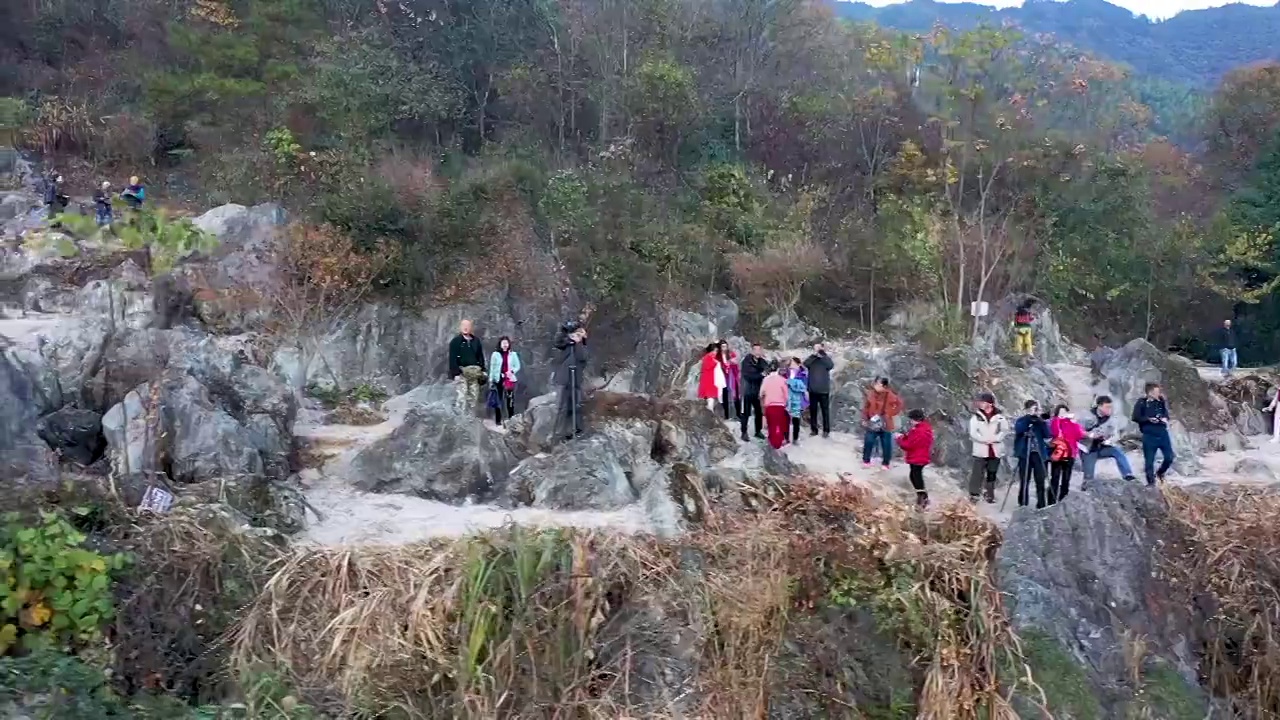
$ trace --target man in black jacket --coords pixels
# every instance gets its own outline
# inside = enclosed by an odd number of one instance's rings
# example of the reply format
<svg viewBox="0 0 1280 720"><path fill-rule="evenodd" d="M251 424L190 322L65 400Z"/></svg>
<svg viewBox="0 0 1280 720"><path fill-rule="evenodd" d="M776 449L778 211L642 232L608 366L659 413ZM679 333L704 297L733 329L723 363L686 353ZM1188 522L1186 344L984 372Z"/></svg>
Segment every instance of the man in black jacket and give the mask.
<svg viewBox="0 0 1280 720"><path fill-rule="evenodd" d="M815 436L819 433L818 422L818 413L821 412L822 420L822 437L830 437L830 395L832 388L830 373L834 367L834 362L826 352L822 342L814 346L814 352L803 362L808 372L808 386L810 398L809 419L811 435Z"/></svg>
<svg viewBox="0 0 1280 720"><path fill-rule="evenodd" d="M765 439L762 429L763 425L763 411L760 398L761 385L769 370L767 361L764 357L762 347L759 343L754 343L749 354L741 362L741 374L743 403L740 419L742 441L748 441L747 429L749 418L754 414L754 438Z"/></svg>
<svg viewBox="0 0 1280 720"><path fill-rule="evenodd" d="M458 387L458 407L460 411L474 413L479 400L480 389L487 381L487 375L484 369L485 364L482 341L472 333L473 326L471 320L463 320L460 325L460 333L451 340L449 347L449 374Z"/></svg>
<svg viewBox="0 0 1280 720"><path fill-rule="evenodd" d="M583 376L588 358L586 329L581 327L576 323L568 323L560 329L554 342L554 348L561 354L556 373L556 381L559 386L559 411L556 430L567 429L564 436L567 440L583 433L582 409L582 392Z"/></svg>
<svg viewBox="0 0 1280 720"><path fill-rule="evenodd" d="M1146 383L1144 397L1135 403L1131 419L1138 424L1141 431L1145 474L1148 486L1154 486L1158 480L1163 481L1175 458L1168 427L1169 413L1167 402L1158 383ZM1162 462L1159 468L1155 469L1155 456L1158 450L1162 456Z"/></svg>

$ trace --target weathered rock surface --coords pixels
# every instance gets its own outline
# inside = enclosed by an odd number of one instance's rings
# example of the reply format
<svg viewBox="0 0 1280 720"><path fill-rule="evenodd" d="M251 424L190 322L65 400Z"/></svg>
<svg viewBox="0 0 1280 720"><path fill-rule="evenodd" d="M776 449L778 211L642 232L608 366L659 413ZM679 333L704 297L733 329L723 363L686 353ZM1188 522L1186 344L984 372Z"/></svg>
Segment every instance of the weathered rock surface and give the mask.
<svg viewBox="0 0 1280 720"><path fill-rule="evenodd" d="M105 438L103 437L101 416L97 412L71 407L65 407L39 419L37 426L37 433L49 446L62 457L83 465L90 465L100 457L105 449Z"/></svg>
<svg viewBox="0 0 1280 720"><path fill-rule="evenodd" d="M351 473L356 486L365 491L409 494L458 505L470 499L490 499L501 487L517 461L504 436L486 427L477 416L460 412L455 408L456 391L451 384L423 385L411 392L412 399L396 398L410 405L401 425L384 438L361 450L351 461Z"/></svg>
<svg viewBox="0 0 1280 720"><path fill-rule="evenodd" d="M8 488L40 488L56 482L57 476L53 453L36 432L37 411L40 404L38 392L26 370L15 364L7 352L0 352L0 479L4 479ZM0 350L8 350L8 341L0 335Z"/></svg>
<svg viewBox="0 0 1280 720"><path fill-rule="evenodd" d="M1039 303L1035 308L1032 326L1034 338L1034 352L1037 359L1047 363L1081 363L1085 357L1085 351L1064 337L1051 308ZM1012 320L1018 306L1028 296L1014 295L990 304L990 314L980 323L975 347L984 352L1002 355L1011 354L1013 346Z"/></svg>
<svg viewBox="0 0 1280 720"><path fill-rule="evenodd" d="M1191 609L1168 584L1157 561L1161 552L1174 550L1179 536L1169 521L1159 493L1137 483L1097 483L1087 492L1073 493L1066 502L1042 511L1020 511L1006 530L997 558L999 584L1009 597L1008 608L1016 631L1050 638L1067 656L1085 669L1092 693L1103 708L1116 707L1133 691L1124 684L1132 672L1126 659L1126 642L1144 637L1148 650L1144 668L1163 661L1173 668L1192 692L1197 692ZM1124 717L1119 708L1102 717Z"/></svg>

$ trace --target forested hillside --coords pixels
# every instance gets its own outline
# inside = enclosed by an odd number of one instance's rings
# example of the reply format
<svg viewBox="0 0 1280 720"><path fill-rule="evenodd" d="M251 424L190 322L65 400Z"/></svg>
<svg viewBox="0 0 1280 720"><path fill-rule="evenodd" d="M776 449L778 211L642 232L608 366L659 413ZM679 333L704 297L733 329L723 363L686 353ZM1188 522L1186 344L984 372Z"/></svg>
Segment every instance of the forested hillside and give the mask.
<svg viewBox="0 0 1280 720"><path fill-rule="evenodd" d="M1171 82L1203 86L1212 85L1237 66L1280 57L1280 4L1270 7L1231 4L1211 9L1184 12L1159 23L1102 0L1028 0L1020 7L997 9L977 3L941 3L930 0L918 0L877 8L864 3L833 0L833 6L841 17L914 32L925 32L938 23L965 30L981 24L1000 26L1009 22L1034 33L1053 33L1056 37L1102 57L1129 65L1139 73Z"/></svg>
<svg viewBox="0 0 1280 720"><path fill-rule="evenodd" d="M1238 309L1251 345L1242 360L1275 359L1280 308L1271 298L1278 254L1280 67L1265 64L1231 73L1192 123L1205 152L1195 155L1159 138L1152 111L1126 70L1044 36L988 28L909 35L838 21L827 2L796 0L502 0L86 0L5 6L0 39L3 131L69 175L82 193L99 179L142 174L161 203L277 200L358 239L364 248L397 247L382 286L412 303L454 295L477 274L520 274L511 243L530 234L556 249L580 292L613 317L645 317L649 307L713 289L734 293L756 320L797 311L830 327L872 327L906 304L930 309L933 336L949 342L967 335L969 301L1031 291L1053 303L1074 336L1189 343Z"/></svg>

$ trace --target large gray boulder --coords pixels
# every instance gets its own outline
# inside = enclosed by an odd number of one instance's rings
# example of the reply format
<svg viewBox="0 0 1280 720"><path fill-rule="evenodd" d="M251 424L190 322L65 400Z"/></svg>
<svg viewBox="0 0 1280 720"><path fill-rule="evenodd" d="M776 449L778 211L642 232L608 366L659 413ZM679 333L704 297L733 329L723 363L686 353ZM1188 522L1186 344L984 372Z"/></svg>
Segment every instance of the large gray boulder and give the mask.
<svg viewBox="0 0 1280 720"><path fill-rule="evenodd" d="M102 431L101 416L95 412L72 407L65 407L41 418L37 424L37 433L59 456L83 465L90 465L101 456L105 448L105 441Z"/></svg>
<svg viewBox="0 0 1280 720"><path fill-rule="evenodd" d="M1085 351L1064 338L1052 309L1043 304L1038 304L1034 311L1033 332L1035 357L1045 363L1081 363L1085 357ZM1002 355L1012 354L1013 346L1012 320L1018 306L1028 295L1012 295L990 304L989 315L980 322L974 348L987 353Z"/></svg>
<svg viewBox="0 0 1280 720"><path fill-rule="evenodd" d="M504 435L489 428L475 415L459 411L455 406L456 391L452 384L423 385L412 392L412 399L400 425L387 436L362 449L350 461L350 473L359 489L374 492L409 494L453 504L460 504L470 499L488 499L501 489L516 459Z"/></svg>
<svg viewBox="0 0 1280 720"><path fill-rule="evenodd" d="M1015 629L1041 646L1034 655L1057 654L1067 663L1082 668L1089 686L1083 691L1099 699L1101 709L1119 705L1134 692L1126 683L1132 672L1125 648L1130 640L1141 638L1147 643L1142 670L1159 665L1172 668L1190 696L1204 698L1196 686L1197 659L1191 650L1195 643L1192 608L1181 600L1162 573L1158 553L1179 548L1179 532L1170 521L1160 493L1137 483L1100 483L1081 493L1073 493L1065 502L1042 511L1019 510L1007 529L996 559L998 582L1008 599L1007 609ZM1062 707L1052 707L1055 716L1082 716ZM1034 673L1061 672L1062 668L1032 667ZM1096 715L1100 717L1125 717L1118 711Z"/></svg>
<svg viewBox="0 0 1280 720"><path fill-rule="evenodd" d="M229 394L223 386L207 387L191 374L167 373L164 377L145 383L126 395L124 401L112 407L103 417L102 424L115 471L126 475L140 473L167 473L173 481L188 483L223 477L264 476L282 479L288 474L288 456L291 448L290 417L274 417L266 411L289 412L264 401L246 401L246 396ZM254 374L241 375L250 383L255 382Z"/></svg>
<svg viewBox="0 0 1280 720"><path fill-rule="evenodd" d="M53 453L36 432L36 423L39 403L37 391L26 369L15 364L7 352L0 352L0 478L7 493L57 484L57 472ZM0 351L9 349L9 341L0 335Z"/></svg>

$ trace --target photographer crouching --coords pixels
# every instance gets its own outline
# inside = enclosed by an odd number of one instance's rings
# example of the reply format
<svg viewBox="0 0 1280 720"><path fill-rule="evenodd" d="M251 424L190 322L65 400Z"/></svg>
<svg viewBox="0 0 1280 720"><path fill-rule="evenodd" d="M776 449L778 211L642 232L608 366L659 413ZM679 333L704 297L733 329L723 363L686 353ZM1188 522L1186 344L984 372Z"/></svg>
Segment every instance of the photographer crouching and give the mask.
<svg viewBox="0 0 1280 720"><path fill-rule="evenodd" d="M582 382L588 355L586 344L587 332L578 320L564 323L557 334L554 344L555 349L560 352L560 358L556 373L556 380L559 386L559 412L557 420L557 432L565 428L564 436L567 441L583 433L582 420Z"/></svg>

